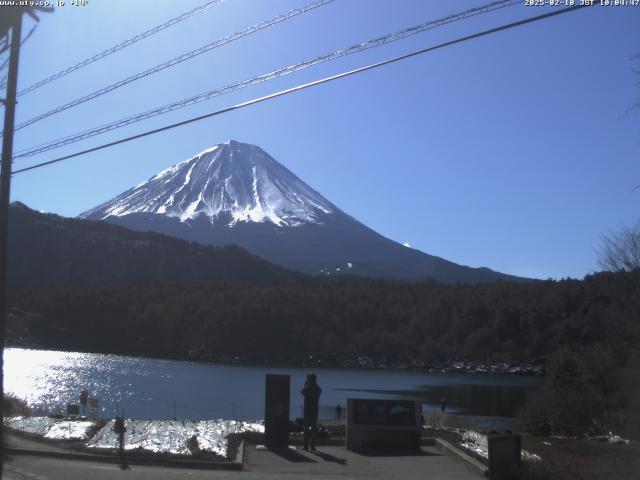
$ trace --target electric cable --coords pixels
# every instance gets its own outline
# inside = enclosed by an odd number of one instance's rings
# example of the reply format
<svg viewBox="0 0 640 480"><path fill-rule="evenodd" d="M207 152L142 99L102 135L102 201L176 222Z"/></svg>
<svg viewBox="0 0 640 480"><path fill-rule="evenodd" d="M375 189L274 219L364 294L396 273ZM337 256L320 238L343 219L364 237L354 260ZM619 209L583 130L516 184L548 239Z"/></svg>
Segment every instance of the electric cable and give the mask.
<svg viewBox="0 0 640 480"><path fill-rule="evenodd" d="M128 77L105 87L34 117L15 126L14 132L35 123L41 120L106 94L128 84L146 77L196 57L209 51L284 21L334 1L335 0L317 0L307 5L293 10L285 14L277 16L271 19L249 27L245 29L203 46Z"/></svg>
<svg viewBox="0 0 640 480"><path fill-rule="evenodd" d="M287 75L309 67L393 42L454 22L520 3L520 0L501 0L434 20L429 21L382 36L357 43L351 46L318 56L247 79L218 88L150 110L69 136L65 137L18 152L13 158L16 159L31 156L58 148L144 120L214 98L250 86Z"/></svg>
<svg viewBox="0 0 640 480"><path fill-rule="evenodd" d="M17 97L22 96L88 65L119 51L143 39L155 34L179 23L222 3L225 0L212 0L196 8L168 20L163 23L134 36L99 53L83 60L22 90L17 93Z"/></svg>
<svg viewBox="0 0 640 480"><path fill-rule="evenodd" d="M21 40L20 45L21 47L24 46L25 42L30 38L36 29L38 25L34 25L24 38ZM8 54L7 57L0 65L0 72L1 72L8 67L8 65L10 57Z"/></svg>
<svg viewBox="0 0 640 480"><path fill-rule="evenodd" d="M593 4L581 4L553 11L479 32L436 45L412 52L335 75L317 80L290 88L212 112L162 127L124 138L61 157L29 166L12 172L12 175L40 168L69 159L124 143L212 117L240 109L275 98L370 70L436 50L506 30L591 6Z"/></svg>

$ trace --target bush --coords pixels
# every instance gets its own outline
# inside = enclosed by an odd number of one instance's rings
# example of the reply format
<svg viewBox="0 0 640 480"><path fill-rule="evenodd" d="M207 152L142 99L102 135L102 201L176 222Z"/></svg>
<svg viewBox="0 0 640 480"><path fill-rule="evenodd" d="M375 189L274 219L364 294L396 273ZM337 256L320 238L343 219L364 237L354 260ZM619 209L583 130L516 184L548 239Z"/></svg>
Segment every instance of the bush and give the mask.
<svg viewBox="0 0 640 480"><path fill-rule="evenodd" d="M3 411L5 416L31 416L31 410L26 403L22 400L16 397L9 395L4 394L3 403Z"/></svg>
<svg viewBox="0 0 640 480"><path fill-rule="evenodd" d="M599 347L594 347L580 354L567 348L558 349L548 360L545 380L542 386L529 400L520 413L526 428L530 433L542 435L556 434L573 435L596 434L604 433L613 426L612 421L617 411L624 407L625 403L618 377L619 366L611 353Z"/></svg>

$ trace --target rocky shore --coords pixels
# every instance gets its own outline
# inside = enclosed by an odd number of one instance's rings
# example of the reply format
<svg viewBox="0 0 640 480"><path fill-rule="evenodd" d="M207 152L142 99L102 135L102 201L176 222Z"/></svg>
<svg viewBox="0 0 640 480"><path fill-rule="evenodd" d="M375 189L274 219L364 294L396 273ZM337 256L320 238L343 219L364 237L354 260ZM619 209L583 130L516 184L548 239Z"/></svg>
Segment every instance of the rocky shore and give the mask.
<svg viewBox="0 0 640 480"><path fill-rule="evenodd" d="M189 353L188 360L224 364L255 366L271 365L278 366L283 366L362 369L396 370L407 371L419 371L429 373L499 374L518 375L544 375L544 359L538 359L516 363L498 362L477 362L457 360L449 360L433 362L420 360L405 361L374 358L366 356L359 356L355 358L323 357L312 356L302 357L291 357L263 358L222 354L209 354L202 352L193 351Z"/></svg>

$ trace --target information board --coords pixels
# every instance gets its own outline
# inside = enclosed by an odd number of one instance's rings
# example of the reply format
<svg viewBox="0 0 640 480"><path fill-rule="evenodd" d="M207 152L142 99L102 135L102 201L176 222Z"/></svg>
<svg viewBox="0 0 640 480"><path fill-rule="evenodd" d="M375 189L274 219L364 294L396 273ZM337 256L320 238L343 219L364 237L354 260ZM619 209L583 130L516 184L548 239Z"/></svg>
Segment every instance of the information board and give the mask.
<svg viewBox="0 0 640 480"><path fill-rule="evenodd" d="M357 451L373 450L391 452L400 450L405 451L409 450L416 451L420 450L421 440L420 436L421 428L421 405L419 401L380 399L347 399L347 426L346 431L347 449Z"/></svg>
<svg viewBox="0 0 640 480"><path fill-rule="evenodd" d="M369 399L353 399L353 423L357 425L386 426L416 426L416 402L412 401Z"/></svg>

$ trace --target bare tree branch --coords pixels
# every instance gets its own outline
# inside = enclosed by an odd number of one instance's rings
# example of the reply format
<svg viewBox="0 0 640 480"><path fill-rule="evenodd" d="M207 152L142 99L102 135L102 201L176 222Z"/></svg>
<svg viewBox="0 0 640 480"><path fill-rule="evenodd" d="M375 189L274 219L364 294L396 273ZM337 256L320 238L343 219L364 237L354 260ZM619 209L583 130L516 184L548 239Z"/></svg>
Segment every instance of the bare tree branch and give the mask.
<svg viewBox="0 0 640 480"><path fill-rule="evenodd" d="M620 231L611 233L602 237L602 245L597 251L599 258L599 264L604 270L615 271L630 271L640 267L640 220L636 224L630 227L624 227Z"/></svg>

